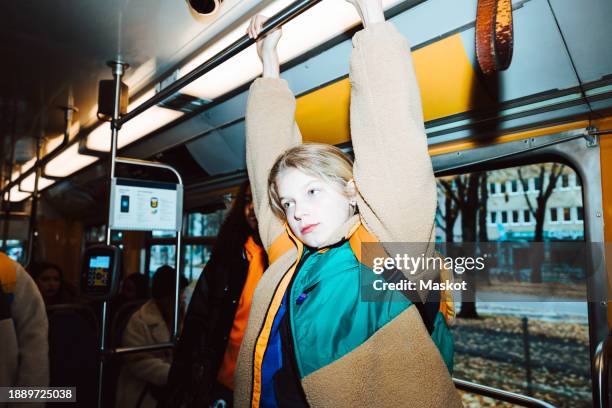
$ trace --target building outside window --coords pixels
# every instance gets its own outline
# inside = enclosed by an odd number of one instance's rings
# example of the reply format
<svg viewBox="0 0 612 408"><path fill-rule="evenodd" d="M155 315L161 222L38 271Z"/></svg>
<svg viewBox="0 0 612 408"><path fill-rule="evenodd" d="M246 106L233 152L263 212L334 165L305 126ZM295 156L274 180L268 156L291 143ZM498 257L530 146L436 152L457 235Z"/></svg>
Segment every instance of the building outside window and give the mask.
<svg viewBox="0 0 612 408"><path fill-rule="evenodd" d="M511 188L511 192L513 193L517 193L519 191L518 188L518 180L511 180L511 185L510 183Z"/></svg>
<svg viewBox="0 0 612 408"><path fill-rule="evenodd" d="M503 211L501 212L502 224L507 224L508 222L508 213L505 211Z"/></svg>
<svg viewBox="0 0 612 408"><path fill-rule="evenodd" d="M539 177L534 177L536 178L533 178L534 191L540 191L541 187L541 185Z"/></svg>
<svg viewBox="0 0 612 408"><path fill-rule="evenodd" d="M588 316L586 297L586 273L576 266L571 254L558 249L559 241L584 241L584 227L581 189L561 187L566 183L563 179L544 201L540 196L542 187L538 182L540 173L545 187L551 178L552 162L522 166L520 176L516 168L489 170L486 175L489 180L496 180L497 188L486 182L494 194L477 199L485 200L489 215L486 234L480 234L479 213L474 219L469 236L479 240L484 236L488 244L497 244L496 259L477 286L477 301L473 302L479 317L475 319L459 317L451 328L455 340L454 377L532 396L551 402L555 406L592 407L591 391ZM460 217L463 208L457 208L459 200L438 199L441 222L437 226L436 237L449 237L444 228L447 205L459 214L453 225L453 242L461 242L465 226ZM552 248L538 268L530 259L530 244L536 237L536 226L543 229L539 240L544 241L544 248ZM526 296L527 302L487 302L478 300L478 296L493 298L501 293L513 296L520 294ZM547 293L553 289L557 292L555 303L538 299L537 293ZM538 226L530 208L545 213L543 224ZM466 304L457 301L458 317ZM456 175L466 180L478 173ZM567 164L564 171L573 179L571 169ZM563 385L563 389L549 387L551 383ZM583 291L585 295L579 300L573 296ZM523 190L522 182L530 187ZM543 201L545 208L539 207Z"/></svg>
<svg viewBox="0 0 612 408"><path fill-rule="evenodd" d="M583 221L584 219L584 211L582 206L576 208L577 212L577 220L579 221Z"/></svg>
<svg viewBox="0 0 612 408"><path fill-rule="evenodd" d="M557 208L551 208L550 211L550 221L554 223L554 222L558 222L557 212Z"/></svg>
<svg viewBox="0 0 612 408"><path fill-rule="evenodd" d="M569 188L569 175L567 174L563 174L560 179L561 181L561 188Z"/></svg>
<svg viewBox="0 0 612 408"><path fill-rule="evenodd" d="M512 213L512 221L514 224L518 224L519 220L519 211L517 210L513 210Z"/></svg>

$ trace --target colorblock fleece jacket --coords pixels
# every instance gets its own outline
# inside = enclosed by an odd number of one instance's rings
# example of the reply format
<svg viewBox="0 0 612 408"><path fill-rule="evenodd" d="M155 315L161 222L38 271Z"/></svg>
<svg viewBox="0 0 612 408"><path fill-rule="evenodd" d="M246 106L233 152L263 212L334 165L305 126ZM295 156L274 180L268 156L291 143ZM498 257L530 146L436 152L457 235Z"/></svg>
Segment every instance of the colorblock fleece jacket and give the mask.
<svg viewBox="0 0 612 408"><path fill-rule="evenodd" d="M355 257L361 261L361 242L381 242L388 252L393 249L384 242L403 242L420 243L419 253L433 254L434 220L436 205L436 186L425 134L419 93L408 43L390 23L379 23L359 32L354 36L350 67L351 93L351 135L355 154L354 177L357 186L359 215L349 219L319 248L325 248L347 239ZM301 142L301 135L294 121L295 99L284 80L262 78L255 81L251 88L247 108L247 163L261 237L269 256L270 266L255 291L248 325L240 351L235 377L235 403L237 407L260 406L262 364L275 317L304 251L303 245L272 212L267 195L268 176L275 159L287 149ZM444 362L415 307L407 307L355 348L336 360L307 374L300 382L308 404L315 407L339 407L372 406L459 407L461 403ZM436 278L422 274L416 278ZM421 292L421 300L428 295Z"/></svg>

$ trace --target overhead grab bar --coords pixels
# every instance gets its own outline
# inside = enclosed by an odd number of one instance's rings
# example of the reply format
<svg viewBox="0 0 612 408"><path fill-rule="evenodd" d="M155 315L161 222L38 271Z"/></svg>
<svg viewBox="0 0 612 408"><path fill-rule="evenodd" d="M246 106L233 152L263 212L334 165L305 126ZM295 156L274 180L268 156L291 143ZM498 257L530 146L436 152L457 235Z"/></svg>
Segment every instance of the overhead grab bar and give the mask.
<svg viewBox="0 0 612 408"><path fill-rule="evenodd" d="M72 121L73 112L79 111L73 106L69 105L60 108L64 111L64 118L66 125L63 134L63 139L61 143L50 152L35 162L33 166L14 180L13 180L3 187L1 191L2 196L13 187L20 184L24 180L39 169L42 169L42 176L48 178L52 179L57 177L49 176L44 173L44 166L63 150L69 144L70 130L70 125Z"/></svg>
<svg viewBox="0 0 612 408"><path fill-rule="evenodd" d="M518 405L531 408L556 408L551 404L535 398L507 391L479 384L459 379L452 378L456 388L471 393L481 395Z"/></svg>
<svg viewBox="0 0 612 408"><path fill-rule="evenodd" d="M175 81L141 104L125 115L118 121L120 126L142 113L147 109L166 99L182 88L231 58L255 43L256 41L245 34L237 40L191 71L183 77ZM300 0L288 6L270 18L266 23L261 31L261 35L265 35L268 32L288 22L313 6L320 2L320 0Z"/></svg>
<svg viewBox="0 0 612 408"><path fill-rule="evenodd" d="M174 82L140 105L116 121L116 123L119 128L127 122L142 113L147 109L166 99L182 88L250 46L255 43L255 39L250 39L246 34L233 43L187 74L183 77ZM261 31L262 35L282 25L296 17L313 6L320 2L320 0L300 0L288 6L270 18ZM1 192L2 196L14 186L22 181L39 167L43 167L52 159L64 150L69 144L68 131L66 131L62 143L19 177L2 188ZM43 171L43 176L49 178L54 178L51 176L45 175ZM68 109L74 110L74 107L69 106Z"/></svg>

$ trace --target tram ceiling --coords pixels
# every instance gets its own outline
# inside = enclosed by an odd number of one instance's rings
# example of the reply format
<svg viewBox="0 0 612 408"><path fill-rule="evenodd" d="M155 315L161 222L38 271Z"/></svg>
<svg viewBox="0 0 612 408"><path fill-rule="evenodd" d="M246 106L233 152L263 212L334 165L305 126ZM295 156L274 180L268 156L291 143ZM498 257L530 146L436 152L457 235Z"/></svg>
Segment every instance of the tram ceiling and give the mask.
<svg viewBox="0 0 612 408"><path fill-rule="evenodd" d="M612 105L612 58L602 37L612 37L612 30L604 16L612 14L612 4L603 0L587 0L578 11L567 1L552 1L553 10L560 24L560 31L546 0L529 0L515 3L516 50L513 65L494 79L484 79L475 68L473 13L466 12L466 2L425 2L396 16L393 20L413 43L415 64L423 98L426 124L431 144L460 138L471 137L484 129L494 133L505 132L546 123L563 122L588 114L590 109L580 91L585 91L589 105L600 114L608 114ZM341 38L284 65L283 76L298 96L297 119L305 139L336 144L348 141L348 103L350 86L346 77L350 42ZM234 156L242 157L239 148L245 145L243 120L247 89L243 86L222 101L206 108L203 112L178 121L174 125L136 143L126 149L129 155L149 156L185 143L194 157L205 166L215 167L222 155L227 164L211 174L230 172L240 165ZM590 23L591 30L580 29L580 23ZM578 78L573 70L572 61L576 63ZM439 12L443 4L447 6L446 13ZM228 147L236 154L228 154Z"/></svg>
<svg viewBox="0 0 612 408"><path fill-rule="evenodd" d="M106 64L108 60L119 58L129 61L131 68L127 73L125 80L134 95L138 94L217 35L263 2L251 0L246 1L226 0L213 16L202 16L192 11L185 1L172 2L160 0L117 0L105 1L83 0L75 1L63 0L50 2L46 1L26 0L17 2L3 2L0 6L0 46L3 63L0 69L0 124L4 145L4 157L10 160L12 136L25 140L40 136L51 139L61 134L64 127L64 116L59 107L71 104L78 108L72 120L78 124L74 129L89 127L96 122L96 110L99 79L109 79L111 73ZM27 153L33 156L32 142Z"/></svg>
<svg viewBox="0 0 612 408"><path fill-rule="evenodd" d="M474 37L475 0L452 1L429 0L404 2L395 8L396 15L393 19L415 47L414 60L423 97L425 117L430 140L435 143L473 135L478 123L491 122L495 131L501 132L551 121L561 121L588 113L589 109L581 92L583 87L593 109L606 113L612 105L612 58L603 39L612 37L612 29L604 17L612 14L612 5L606 0L585 0L578 9L573 1L561 0L548 0L530 0L514 1L515 51L513 65L493 81L484 79L475 68ZM188 159L199 164L203 178L212 178L244 168L244 128L242 123L246 98L246 84L227 93L219 94L210 105L193 108L169 118L161 128L148 136L129 131L126 126L120 133L121 154L132 157L149 158L164 153L169 164L183 163ZM342 31L303 55L295 55L285 59L283 75L298 96L298 121L307 140L341 143L348 141L348 102L347 57L351 47L348 36ZM72 178L83 181L95 179L101 168L99 161ZM180 91L188 102L207 97L191 85ZM104 145L96 144L95 130L82 144L90 149L105 151ZM163 105L153 106L159 112L179 112L180 107ZM111 133L101 128L97 133L107 136ZM101 68L104 77L108 77L108 68ZM573 71L573 61L578 75ZM590 30L583 30L586 23Z"/></svg>

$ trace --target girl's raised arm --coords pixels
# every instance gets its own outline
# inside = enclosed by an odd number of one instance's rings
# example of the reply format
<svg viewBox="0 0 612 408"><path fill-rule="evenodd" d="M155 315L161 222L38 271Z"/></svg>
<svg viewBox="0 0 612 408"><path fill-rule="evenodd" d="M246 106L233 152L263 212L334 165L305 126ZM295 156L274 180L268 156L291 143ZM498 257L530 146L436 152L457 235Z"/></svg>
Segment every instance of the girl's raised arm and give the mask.
<svg viewBox="0 0 612 408"><path fill-rule="evenodd" d="M279 78L279 63L276 47L281 36L279 29L271 32L257 42L257 50L263 65L263 77L255 80L250 89L246 112L246 142L247 166L260 236L267 251L276 238L285 231L283 222L272 212L268 198L268 175L277 157L287 149L301 143L301 135L294 120L296 101L286 81ZM251 38L257 38L262 27L267 18L259 15L252 19L247 32Z"/></svg>
<svg viewBox="0 0 612 408"><path fill-rule="evenodd" d="M423 119L420 95L408 42L391 23L385 22L380 2L376 0L352 0L364 21L365 29L355 34L353 41L354 48L350 59L351 103L350 121L352 142L355 154L354 175L360 195L358 204L362 217L369 228L381 241L410 242L426 243L431 241L436 205L436 184L428 149Z"/></svg>

